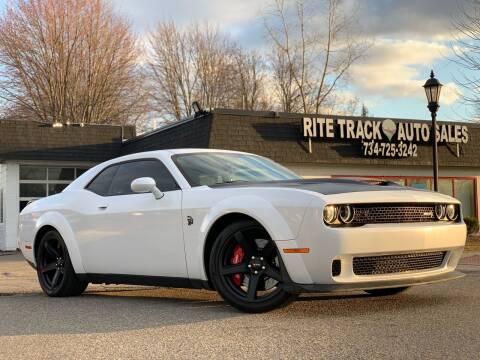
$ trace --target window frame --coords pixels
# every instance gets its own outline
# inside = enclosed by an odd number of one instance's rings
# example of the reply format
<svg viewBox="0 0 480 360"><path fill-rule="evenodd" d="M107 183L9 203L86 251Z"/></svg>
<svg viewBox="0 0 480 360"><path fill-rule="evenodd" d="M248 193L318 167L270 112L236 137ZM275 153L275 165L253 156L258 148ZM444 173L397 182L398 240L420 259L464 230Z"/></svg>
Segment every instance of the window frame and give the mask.
<svg viewBox="0 0 480 360"><path fill-rule="evenodd" d="M101 195L94 192L89 189L88 188L93 181L102 173L109 168L116 166L120 166L124 164L135 162L146 161L156 161L160 163L165 169L172 178L176 186L176 189L166 191L160 190L163 192L168 192L182 190L178 183L177 179L176 179L168 168L163 161L157 158L152 158L148 158L132 159L114 163L110 164L104 168L99 172L85 185L83 189L102 197L128 196L131 195L141 195L141 193L136 193L134 192L126 194L113 194ZM108 193L110 191L116 172L112 179L109 188Z"/></svg>

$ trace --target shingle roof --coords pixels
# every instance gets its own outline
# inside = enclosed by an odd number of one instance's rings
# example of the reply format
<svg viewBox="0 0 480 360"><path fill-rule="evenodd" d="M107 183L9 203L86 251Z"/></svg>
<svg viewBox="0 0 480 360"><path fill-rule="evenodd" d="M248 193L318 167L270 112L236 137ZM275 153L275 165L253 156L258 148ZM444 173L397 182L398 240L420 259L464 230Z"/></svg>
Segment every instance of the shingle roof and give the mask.
<svg viewBox="0 0 480 360"><path fill-rule="evenodd" d="M396 158L379 158L366 157L361 154L361 141L312 140L312 154L308 150L308 142L301 133L301 120L306 115L298 114L231 110L227 109L218 109L201 117L180 122L163 129L161 128L150 134L126 142L122 150L124 154L134 152L159 149L200 147L244 151L262 155L284 164L292 163L345 165L420 166L430 166L432 157L430 143L418 143L418 157ZM469 143L458 145L458 154L456 144L439 144L439 157L441 166L480 167L480 126L473 124L467 124L469 128ZM420 122L423 120L392 119L396 122ZM366 120L366 118L342 116L341 118L356 120ZM380 118L367 118L371 120L384 120Z"/></svg>
<svg viewBox="0 0 480 360"><path fill-rule="evenodd" d="M94 125L53 127L49 124L33 121L1 120L0 125L0 161L5 160L47 160L100 162L119 155L122 144L122 139L134 137L135 133L134 127L128 126L123 127L111 125Z"/></svg>

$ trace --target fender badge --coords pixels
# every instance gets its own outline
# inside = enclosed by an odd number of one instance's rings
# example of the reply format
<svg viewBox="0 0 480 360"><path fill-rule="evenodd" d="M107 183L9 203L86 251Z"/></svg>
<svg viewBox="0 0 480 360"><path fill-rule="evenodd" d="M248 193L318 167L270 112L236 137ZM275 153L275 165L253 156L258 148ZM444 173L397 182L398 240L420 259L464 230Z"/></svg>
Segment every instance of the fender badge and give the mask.
<svg viewBox="0 0 480 360"><path fill-rule="evenodd" d="M191 216L187 216L187 223L189 226L193 224L193 222L194 222L192 217Z"/></svg>

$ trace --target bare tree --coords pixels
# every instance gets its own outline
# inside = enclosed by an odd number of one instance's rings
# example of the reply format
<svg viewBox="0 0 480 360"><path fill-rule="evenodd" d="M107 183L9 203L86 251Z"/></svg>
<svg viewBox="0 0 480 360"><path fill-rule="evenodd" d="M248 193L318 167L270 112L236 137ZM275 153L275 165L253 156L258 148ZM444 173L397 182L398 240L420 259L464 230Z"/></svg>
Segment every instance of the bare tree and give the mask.
<svg viewBox="0 0 480 360"><path fill-rule="evenodd" d="M135 120L145 112L145 95L142 88L142 79L138 66L139 50L128 22L114 13L112 5L101 0L19 0L16 4L8 6L0 21L0 96L8 105L15 116L39 119L48 122L119 123Z"/></svg>
<svg viewBox="0 0 480 360"><path fill-rule="evenodd" d="M369 110L365 104L363 102L361 106L360 116L365 117L371 116L370 115L370 114Z"/></svg>
<svg viewBox="0 0 480 360"><path fill-rule="evenodd" d="M203 26L195 25L191 28L190 37L192 45L195 50L195 66L198 78L198 90L197 97L200 102L206 106L211 108L220 107L226 107L230 105L232 101L232 96L235 90L235 80L236 80L234 55L236 50L235 44L215 27L205 23Z"/></svg>
<svg viewBox="0 0 480 360"><path fill-rule="evenodd" d="M289 61L285 51L278 48L274 48L270 57L270 61L272 73L272 78L278 104L283 111L288 112L300 112L302 109L300 92L295 83L294 78L293 64Z"/></svg>
<svg viewBox="0 0 480 360"><path fill-rule="evenodd" d="M266 75L265 62L262 56L257 51L248 52L238 49L235 53L234 57L235 63L234 70L236 79L234 79L236 86L234 93L235 101L233 105L237 108L244 110L265 110L265 91Z"/></svg>
<svg viewBox="0 0 480 360"><path fill-rule="evenodd" d="M271 60L277 91L280 95L280 101L284 111L319 112L338 88L339 84L346 76L351 65L364 55L370 44L353 36L354 14L347 16L342 6L342 0L275 0L274 4L265 15L264 22L273 48Z"/></svg>
<svg viewBox="0 0 480 360"><path fill-rule="evenodd" d="M257 52L247 52L240 48L227 36L223 34L216 28L207 23L201 25L195 24L181 31L172 23L160 23L150 35L148 49L148 77L151 84L151 98L155 111L166 116L167 119L175 120L192 115L191 105L194 100L199 101L205 108L234 107L244 109L257 109L262 108L266 105L264 98L265 65L262 57Z"/></svg>
<svg viewBox="0 0 480 360"><path fill-rule="evenodd" d="M195 51L188 36L184 33L180 32L173 23L160 23L150 36L149 43L151 50L148 55L148 61L149 77L152 87L150 92L153 103L153 109L160 114L165 115L169 118L179 119L185 116L190 116L192 112L191 105L194 100L196 86L198 81L195 66Z"/></svg>
<svg viewBox="0 0 480 360"><path fill-rule="evenodd" d="M451 60L459 66L459 76L456 77L456 82L464 91L461 96L465 103L471 106L473 110L473 116L476 120L480 119L480 77L478 73L480 69L480 1L476 0L470 0L459 7L459 12L453 21L455 32L455 39L452 43L451 48L453 56Z"/></svg>

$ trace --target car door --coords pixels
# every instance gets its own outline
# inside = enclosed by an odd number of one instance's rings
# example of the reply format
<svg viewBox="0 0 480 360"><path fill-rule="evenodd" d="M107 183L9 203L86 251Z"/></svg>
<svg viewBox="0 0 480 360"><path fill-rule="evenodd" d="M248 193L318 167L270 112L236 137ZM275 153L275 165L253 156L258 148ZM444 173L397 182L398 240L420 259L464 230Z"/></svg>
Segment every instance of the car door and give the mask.
<svg viewBox="0 0 480 360"><path fill-rule="evenodd" d="M182 192L172 176L162 162L157 159L142 159L113 165L103 170L86 188L92 200L88 201L90 208L84 212L83 229L78 236L82 260L87 273L134 275L177 277L187 277L181 218ZM132 180L141 177L150 177L155 180L158 188L164 192L162 199L155 199L152 193L133 193L130 187Z"/></svg>

